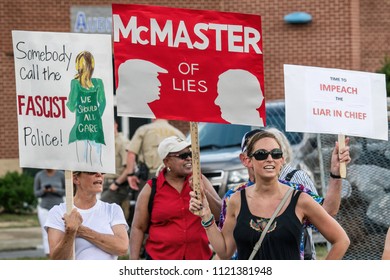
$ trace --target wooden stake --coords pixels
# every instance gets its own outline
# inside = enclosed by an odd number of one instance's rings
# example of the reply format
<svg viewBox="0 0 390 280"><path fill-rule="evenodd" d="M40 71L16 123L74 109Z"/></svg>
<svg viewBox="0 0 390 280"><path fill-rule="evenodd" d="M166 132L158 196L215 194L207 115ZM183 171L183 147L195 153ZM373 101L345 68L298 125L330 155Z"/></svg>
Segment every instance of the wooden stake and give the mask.
<svg viewBox="0 0 390 280"><path fill-rule="evenodd" d="M339 134L338 137L339 150L345 148L345 135L341 134ZM342 163L340 163L340 177L342 178L346 178L346 163L344 162Z"/></svg>
<svg viewBox="0 0 390 280"><path fill-rule="evenodd" d="M68 215L72 211L74 202L73 199L74 194L73 189L73 172L71 171L66 170L65 173L65 188L66 200L65 198L66 206L66 212ZM72 258L70 259L74 260L75 258L75 245L73 242L73 251Z"/></svg>
<svg viewBox="0 0 390 280"><path fill-rule="evenodd" d="M198 123L196 122L190 122L191 143L192 153L192 161L193 175L192 177L193 189L198 199L202 200L201 186L200 183L201 178L200 157L200 152L198 136ZM200 211L199 211L194 214L200 215Z"/></svg>

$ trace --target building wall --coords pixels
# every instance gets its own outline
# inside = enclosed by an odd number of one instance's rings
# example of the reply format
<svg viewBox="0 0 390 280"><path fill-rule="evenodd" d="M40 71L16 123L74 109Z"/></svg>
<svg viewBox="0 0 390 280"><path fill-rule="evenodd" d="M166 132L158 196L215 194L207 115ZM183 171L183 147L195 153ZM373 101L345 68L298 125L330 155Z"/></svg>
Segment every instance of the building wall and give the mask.
<svg viewBox="0 0 390 280"><path fill-rule="evenodd" d="M375 72L381 65L383 59L390 51L389 39L390 1L384 0L333 0L323 1L301 0L271 0L267 1L253 0L200 0L196 1L180 0L128 1L118 0L114 3L161 5L165 6L258 14L262 16L265 79L265 95L267 100L284 98L283 64L294 64ZM1 36L0 55L1 66L0 107L0 175L9 169L14 170L18 167L18 148L14 66L13 61L11 30L47 31L56 32L70 32L70 9L72 5L85 5L104 6L111 5L111 1L98 0L88 1L10 0L2 0L0 4L0 14L1 18L0 31ZM302 25L293 25L287 24L282 20L285 15L295 11L304 11L312 15L313 20L310 24ZM184 131L188 133L188 125L184 122L172 122Z"/></svg>

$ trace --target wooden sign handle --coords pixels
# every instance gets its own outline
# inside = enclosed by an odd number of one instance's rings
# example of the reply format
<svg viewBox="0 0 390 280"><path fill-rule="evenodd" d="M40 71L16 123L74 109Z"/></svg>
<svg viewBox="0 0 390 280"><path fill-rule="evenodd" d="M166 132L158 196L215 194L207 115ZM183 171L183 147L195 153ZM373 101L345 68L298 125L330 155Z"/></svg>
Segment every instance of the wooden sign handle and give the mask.
<svg viewBox="0 0 390 280"><path fill-rule="evenodd" d="M65 173L65 192L66 198L65 196L66 208L66 212L68 215L72 211L74 202L73 198L74 194L73 189L73 172L71 171L66 170ZM73 243L73 251L72 258L70 259L74 260L75 258L75 243Z"/></svg>
<svg viewBox="0 0 390 280"><path fill-rule="evenodd" d="M192 163L193 175L192 177L193 189L198 199L202 200L201 186L200 183L201 178L200 157L200 152L198 134L198 123L196 122L190 122L191 143L192 153ZM199 215L201 211L197 211L195 214Z"/></svg>
<svg viewBox="0 0 390 280"><path fill-rule="evenodd" d="M73 175L72 171L65 170L65 176L66 192L65 190L66 198L66 210L67 214L70 214L71 210L72 212L74 202L73 201L73 194L74 196L73 189Z"/></svg>
<svg viewBox="0 0 390 280"><path fill-rule="evenodd" d="M345 135L341 134L339 134L338 137L339 150L345 148ZM343 162L341 163L340 164L340 177L342 178L346 178L346 164L347 163Z"/></svg>

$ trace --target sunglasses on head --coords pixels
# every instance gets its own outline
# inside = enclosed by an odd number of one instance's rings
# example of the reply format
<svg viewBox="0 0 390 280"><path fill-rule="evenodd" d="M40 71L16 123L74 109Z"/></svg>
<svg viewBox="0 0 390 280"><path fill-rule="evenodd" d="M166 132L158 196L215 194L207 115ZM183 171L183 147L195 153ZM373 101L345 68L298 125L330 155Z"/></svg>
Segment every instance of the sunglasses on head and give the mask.
<svg viewBox="0 0 390 280"><path fill-rule="evenodd" d="M173 154L169 156L177 157L183 160L187 159L189 157L193 158L192 157L192 152L183 152L185 153L177 154Z"/></svg>
<svg viewBox="0 0 390 280"><path fill-rule="evenodd" d="M257 160L266 160L270 154L273 159L279 159L283 157L283 152L279 149L274 149L270 151L267 151L263 149L260 149L252 153L251 157L253 157Z"/></svg>

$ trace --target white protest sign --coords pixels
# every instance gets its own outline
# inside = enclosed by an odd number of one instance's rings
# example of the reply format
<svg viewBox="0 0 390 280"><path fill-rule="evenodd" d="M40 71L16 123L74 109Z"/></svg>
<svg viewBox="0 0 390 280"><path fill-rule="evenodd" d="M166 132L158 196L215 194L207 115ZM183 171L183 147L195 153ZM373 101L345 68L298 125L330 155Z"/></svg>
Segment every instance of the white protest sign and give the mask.
<svg viewBox="0 0 390 280"><path fill-rule="evenodd" d="M284 65L286 116L286 131L294 131L316 133L341 134L375 139L388 140L388 126L386 92L385 75L381 74L325 68L291 65Z"/></svg>
<svg viewBox="0 0 390 280"><path fill-rule="evenodd" d="M97 171L111 173L115 173L115 149L113 119L113 77L111 39L109 35L39 32L23 31L12 31L15 66L16 92L18 122L20 166L24 167L87 171Z"/></svg>

